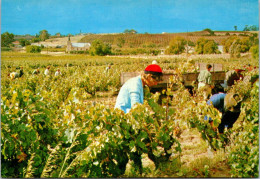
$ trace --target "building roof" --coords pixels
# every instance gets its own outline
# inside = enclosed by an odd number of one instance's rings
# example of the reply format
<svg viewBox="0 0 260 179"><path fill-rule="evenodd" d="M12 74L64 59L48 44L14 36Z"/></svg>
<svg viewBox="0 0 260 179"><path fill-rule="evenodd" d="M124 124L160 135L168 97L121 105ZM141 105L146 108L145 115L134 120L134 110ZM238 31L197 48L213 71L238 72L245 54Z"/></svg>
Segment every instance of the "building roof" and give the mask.
<svg viewBox="0 0 260 179"><path fill-rule="evenodd" d="M72 43L72 47L86 47L86 46L90 47L92 45L89 43Z"/></svg>
<svg viewBox="0 0 260 179"><path fill-rule="evenodd" d="M19 41L15 41L13 42L12 43L12 44L16 44L19 45L21 43Z"/></svg>

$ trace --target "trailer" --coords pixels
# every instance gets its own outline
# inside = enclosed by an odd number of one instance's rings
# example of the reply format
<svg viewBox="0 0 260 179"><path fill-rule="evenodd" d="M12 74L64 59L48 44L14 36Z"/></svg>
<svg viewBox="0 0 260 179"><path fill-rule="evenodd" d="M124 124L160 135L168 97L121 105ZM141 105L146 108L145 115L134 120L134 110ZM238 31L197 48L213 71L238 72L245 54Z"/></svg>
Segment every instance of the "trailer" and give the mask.
<svg viewBox="0 0 260 179"><path fill-rule="evenodd" d="M183 85L187 88L192 88L198 83L197 79L199 74L199 72L191 72L189 73L185 73L181 74L181 81ZM168 84L170 83L170 79L174 76L177 77L179 76L172 71L170 70L163 72L162 81L158 83L158 85L152 87L151 89L154 89L160 91L159 89L166 89ZM223 71L214 71L216 72L211 72L212 76L212 80L214 85L217 86L224 82L225 78L225 72ZM122 85L129 79L133 77L135 77L141 74L141 72L123 72L120 77L121 85ZM173 85L173 88L176 88L176 85Z"/></svg>

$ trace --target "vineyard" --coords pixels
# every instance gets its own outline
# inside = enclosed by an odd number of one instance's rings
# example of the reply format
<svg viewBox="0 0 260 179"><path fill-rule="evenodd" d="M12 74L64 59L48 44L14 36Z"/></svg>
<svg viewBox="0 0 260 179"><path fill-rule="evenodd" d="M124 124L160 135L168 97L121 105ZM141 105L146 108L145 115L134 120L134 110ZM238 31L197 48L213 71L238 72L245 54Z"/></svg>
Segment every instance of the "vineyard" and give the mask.
<svg viewBox="0 0 260 179"><path fill-rule="evenodd" d="M123 40L123 47L132 47L130 48L139 47L149 47L166 48L171 40L179 36L196 43L197 40L201 38L205 38L210 40L214 40L217 44L221 44L223 40L227 39L229 36L234 34L242 37L246 35L250 35L252 33L250 32L242 32L244 31L238 32L233 31L235 32L230 31L227 36L226 33L228 32L220 32L216 31L216 35L210 36L208 32L206 31L198 31L198 32L176 33L154 34L100 34L90 34L83 37L79 42L88 42L90 43L97 39L98 39L106 43L112 44L112 46L115 46Z"/></svg>
<svg viewBox="0 0 260 179"><path fill-rule="evenodd" d="M122 72L140 72L154 59L144 58L110 57L95 57L83 55L52 56L39 54L26 54L14 52L2 52L1 67L1 177L6 178L47 178L122 177L259 177L259 82L252 84L250 82L240 81L233 86L231 90L244 97L241 108L241 114L232 129L226 130L220 135L203 117L207 115L213 119L214 127L219 125L221 117L221 113L211 106L207 105L200 95L192 96L187 89L183 86L178 77L170 79L169 87L160 93L150 93L149 88L145 88L145 101L143 105L139 105L126 114L119 110L114 108L116 96L121 87L120 76ZM156 60L163 70L173 70L180 75L184 72L193 72L197 68L189 63L187 58L167 57L158 57ZM193 59L194 62L215 63L222 63L225 71L234 68L241 68L249 63L253 66L259 66L258 60L247 57L243 57L239 59L221 58L205 58ZM22 66L25 72L22 77L11 80L8 74ZM259 73L259 69L243 74L249 78ZM46 77L43 73L47 66L51 66L50 71L52 75ZM61 71L62 76L53 76L58 67ZM172 91L170 87L174 84L178 84L178 90ZM37 75L32 74L38 67L41 73ZM108 63L112 66L110 70L106 70ZM157 103L162 95L164 96L161 103Z"/></svg>

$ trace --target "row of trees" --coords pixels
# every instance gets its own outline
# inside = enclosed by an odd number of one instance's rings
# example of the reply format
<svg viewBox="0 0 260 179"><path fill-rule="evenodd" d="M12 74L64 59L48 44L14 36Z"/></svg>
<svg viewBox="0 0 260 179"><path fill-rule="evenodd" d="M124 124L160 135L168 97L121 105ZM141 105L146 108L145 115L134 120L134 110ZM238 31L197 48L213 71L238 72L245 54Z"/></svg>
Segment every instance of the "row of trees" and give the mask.
<svg viewBox="0 0 260 179"><path fill-rule="evenodd" d="M196 43L191 42L193 41L188 40L183 37L177 37L172 40L171 40L169 45L165 52L165 54L180 54L185 52L187 53L193 48L194 48L196 53L201 54L208 54L219 53L217 44L214 40L210 40L203 38L198 39Z"/></svg>
<svg viewBox="0 0 260 179"><path fill-rule="evenodd" d="M245 25L244 29L242 30L245 31L257 31L260 29L255 25L250 25L252 26Z"/></svg>
<svg viewBox="0 0 260 179"><path fill-rule="evenodd" d="M252 26L245 25L245 26L243 30L244 31L257 31L260 29L255 25L250 25ZM237 27L235 24L234 29L236 31L237 31Z"/></svg>
<svg viewBox="0 0 260 179"><path fill-rule="evenodd" d="M224 52L228 53L232 56L230 57L240 57L241 52L242 53L251 52L253 57L256 58L258 57L259 51L259 42L258 35L259 34L255 33L248 37L246 37L240 38L236 36L232 36L222 41L223 48Z"/></svg>
<svg viewBox="0 0 260 179"><path fill-rule="evenodd" d="M1 35L1 47L9 47L12 43L12 42L16 41L14 39L14 34L12 33L6 32L2 34Z"/></svg>
<svg viewBox="0 0 260 179"><path fill-rule="evenodd" d="M50 35L47 30L43 30L38 33L40 34L36 34L36 37L31 40L31 42L29 40L25 39L23 39L23 38L19 40L21 46L24 46L32 44L30 43L33 42L32 43L41 41L45 41L45 40L50 38ZM12 42L16 41L15 40L15 35L12 33L6 32L2 34L1 35L1 47L10 47L12 46Z"/></svg>
<svg viewBox="0 0 260 179"><path fill-rule="evenodd" d="M165 54L180 54L186 52L187 54L189 50L193 48L197 54L216 54L221 52L218 49L218 45L214 40L210 40L203 38L198 39L195 43L182 37L177 37L171 40L169 45L165 52ZM248 37L242 37L232 36L224 40L221 45L223 45L223 49L225 53L230 53L232 58L233 57L240 57L240 53L252 52L252 55L256 58L258 57L259 49L259 42L258 35L259 34L255 33Z"/></svg>

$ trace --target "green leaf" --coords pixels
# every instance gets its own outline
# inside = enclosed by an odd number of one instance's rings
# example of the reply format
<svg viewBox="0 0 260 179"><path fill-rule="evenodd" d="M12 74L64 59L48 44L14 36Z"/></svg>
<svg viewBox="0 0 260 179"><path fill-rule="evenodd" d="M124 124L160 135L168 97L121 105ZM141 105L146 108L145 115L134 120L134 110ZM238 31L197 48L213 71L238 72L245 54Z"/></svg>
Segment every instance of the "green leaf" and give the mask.
<svg viewBox="0 0 260 179"><path fill-rule="evenodd" d="M147 138L148 135L147 132L143 131L141 131L138 137L139 138L142 140L143 139Z"/></svg>
<svg viewBox="0 0 260 179"><path fill-rule="evenodd" d="M146 149L145 143L141 142L142 141L137 141L137 144L140 148L145 149Z"/></svg>
<svg viewBox="0 0 260 179"><path fill-rule="evenodd" d="M134 148L135 144L135 143L132 139L129 144L130 149Z"/></svg>

